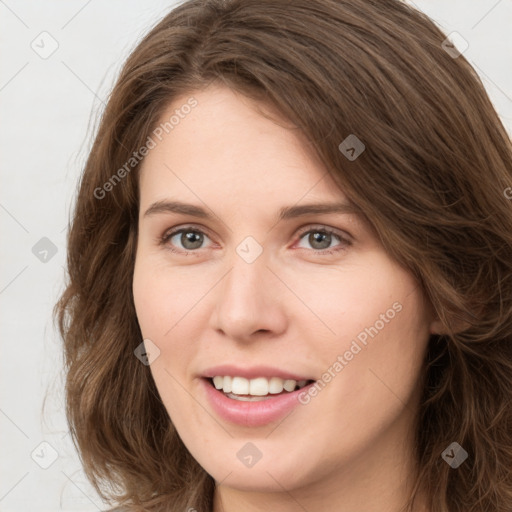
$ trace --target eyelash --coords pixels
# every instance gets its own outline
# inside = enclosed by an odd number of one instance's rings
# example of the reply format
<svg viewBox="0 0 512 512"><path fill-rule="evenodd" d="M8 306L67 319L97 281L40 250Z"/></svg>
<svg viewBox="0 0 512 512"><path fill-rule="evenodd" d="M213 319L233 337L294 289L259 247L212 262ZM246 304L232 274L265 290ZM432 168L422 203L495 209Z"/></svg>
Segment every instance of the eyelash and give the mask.
<svg viewBox="0 0 512 512"><path fill-rule="evenodd" d="M298 235L300 241L307 233L320 233L334 236L340 240L340 245L333 249L325 249L321 250L309 249L318 254L323 255L339 253L347 249L347 246L351 246L351 241L344 237L335 230L323 226L321 227L308 226L308 228L301 231ZM199 252L198 249L192 251L182 250L178 250L167 243L176 235L185 232L192 232L202 234L208 237L207 233L202 230L191 225L170 232L166 232L163 236L159 238L159 244L163 246L165 245L167 249L174 253L187 255Z"/></svg>

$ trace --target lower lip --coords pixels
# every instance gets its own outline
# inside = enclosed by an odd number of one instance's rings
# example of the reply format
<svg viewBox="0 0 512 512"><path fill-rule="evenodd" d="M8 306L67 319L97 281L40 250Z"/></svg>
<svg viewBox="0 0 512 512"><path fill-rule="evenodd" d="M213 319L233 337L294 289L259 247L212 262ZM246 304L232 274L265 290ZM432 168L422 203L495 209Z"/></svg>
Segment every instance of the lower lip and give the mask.
<svg viewBox="0 0 512 512"><path fill-rule="evenodd" d="M225 420L240 425L248 427L256 427L265 425L272 422L277 421L289 413L300 404L299 399L299 394L308 391L308 388L314 384L314 382L298 390L284 394L277 395L273 398L259 401L241 401L229 398L221 391L217 390L211 383L210 379L201 378L208 399L214 411Z"/></svg>

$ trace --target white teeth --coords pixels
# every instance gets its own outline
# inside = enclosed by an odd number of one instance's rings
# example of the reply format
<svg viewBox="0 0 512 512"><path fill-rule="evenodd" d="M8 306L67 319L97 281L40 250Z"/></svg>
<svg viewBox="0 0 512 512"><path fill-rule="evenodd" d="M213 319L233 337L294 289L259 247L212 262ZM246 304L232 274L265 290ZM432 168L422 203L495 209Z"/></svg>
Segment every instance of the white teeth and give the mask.
<svg viewBox="0 0 512 512"><path fill-rule="evenodd" d="M278 394L284 391L290 392L294 391L298 385L299 389L305 386L307 382L306 380L297 381L292 379L282 379L277 377L273 377L269 379L262 377L251 379L235 376L213 376L213 383L216 389L221 390L226 394L241 395L249 395L257 397L262 397L271 394Z"/></svg>
<svg viewBox="0 0 512 512"><path fill-rule="evenodd" d="M226 393L232 391L232 378L229 376L223 378L223 383L222 388Z"/></svg>
<svg viewBox="0 0 512 512"><path fill-rule="evenodd" d="M294 380L285 380L283 386L286 391L290 392L294 391L294 390L296 386L296 381Z"/></svg>
<svg viewBox="0 0 512 512"><path fill-rule="evenodd" d="M242 377L233 377L232 382L231 388L231 392L234 394L241 395L245 395L249 394L249 380L246 379Z"/></svg>
<svg viewBox="0 0 512 512"><path fill-rule="evenodd" d="M267 395L269 391L269 386L267 378L257 378L249 380L249 391L247 394L258 396L263 396ZM236 394L242 394L241 392Z"/></svg>
<svg viewBox="0 0 512 512"><path fill-rule="evenodd" d="M277 394L282 392L283 390L283 386L284 382L282 378L272 377L269 382L269 393L273 394Z"/></svg>

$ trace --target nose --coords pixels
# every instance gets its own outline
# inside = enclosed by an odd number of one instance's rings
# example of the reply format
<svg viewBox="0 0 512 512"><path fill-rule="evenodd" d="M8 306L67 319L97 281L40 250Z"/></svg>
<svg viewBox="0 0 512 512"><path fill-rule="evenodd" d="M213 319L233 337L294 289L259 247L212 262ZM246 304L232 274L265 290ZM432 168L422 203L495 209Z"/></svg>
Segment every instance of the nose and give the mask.
<svg viewBox="0 0 512 512"><path fill-rule="evenodd" d="M212 317L212 326L218 332L236 341L247 342L262 336L271 337L277 336L285 331L287 326L287 317L285 312L284 303L286 299L286 291L283 284L269 267L263 253L252 263L247 262L236 254L233 258L231 268L217 287L216 303Z"/></svg>

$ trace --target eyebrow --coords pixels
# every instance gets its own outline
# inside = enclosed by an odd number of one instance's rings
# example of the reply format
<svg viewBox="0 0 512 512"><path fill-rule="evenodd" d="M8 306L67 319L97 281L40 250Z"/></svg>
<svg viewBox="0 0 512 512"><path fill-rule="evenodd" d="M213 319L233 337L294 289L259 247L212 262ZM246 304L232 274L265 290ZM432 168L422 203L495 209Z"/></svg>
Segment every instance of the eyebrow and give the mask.
<svg viewBox="0 0 512 512"><path fill-rule="evenodd" d="M314 203L280 208L278 220L287 220L307 215L322 214L351 214L360 215L361 211L357 206L349 202L341 202L337 203ZM187 215L203 219L213 220L215 216L201 207L191 204L178 201L157 201L150 206L144 213L144 217L165 213L174 213Z"/></svg>

